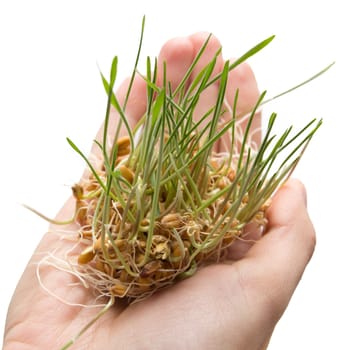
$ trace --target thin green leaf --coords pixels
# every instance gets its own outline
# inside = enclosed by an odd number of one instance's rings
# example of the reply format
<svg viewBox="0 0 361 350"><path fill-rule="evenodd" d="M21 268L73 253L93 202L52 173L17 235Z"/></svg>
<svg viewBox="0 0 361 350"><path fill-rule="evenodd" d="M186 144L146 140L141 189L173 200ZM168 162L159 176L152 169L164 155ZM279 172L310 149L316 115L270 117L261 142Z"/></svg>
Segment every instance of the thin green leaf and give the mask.
<svg viewBox="0 0 361 350"><path fill-rule="evenodd" d="M93 166L88 159L80 150L74 143L71 139L67 137L66 139L69 144L84 160L88 166L94 176L99 184L103 189L104 190L106 190L106 186L105 185L99 176L97 172L94 168Z"/></svg>

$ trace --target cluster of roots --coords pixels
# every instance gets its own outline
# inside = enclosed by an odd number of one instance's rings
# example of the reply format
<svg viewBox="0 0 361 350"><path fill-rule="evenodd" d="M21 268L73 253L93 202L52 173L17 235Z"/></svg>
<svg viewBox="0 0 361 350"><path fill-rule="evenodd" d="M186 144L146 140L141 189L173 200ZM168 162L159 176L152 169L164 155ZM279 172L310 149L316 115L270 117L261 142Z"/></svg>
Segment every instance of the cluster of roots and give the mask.
<svg viewBox="0 0 361 350"><path fill-rule="evenodd" d="M158 200L162 212L151 222L149 209L132 223L124 217L124 203L127 203L128 212L139 214L136 199L128 200L126 193L121 203L111 197L109 203L108 222L104 223L102 219L103 206L98 203L104 200L102 188L95 176L91 174L73 187L73 194L76 200L76 221L79 225L79 238L82 248L77 257L76 267L82 278L103 295L124 298L131 300L141 299L157 290L193 274L199 266L210 262L219 261L225 256L226 249L237 239L243 239L245 227L245 223L233 218L230 224L230 218L224 217L215 231L216 222L213 220L219 211L225 212L232 203L232 199L224 200L224 194L203 211L196 214L192 210L162 205L162 197ZM230 168L221 172L217 161L210 159L206 194L221 190L234 181L234 171ZM134 171L125 165L125 160L129 151L129 139L123 137L118 143L118 157L116 168L128 183L132 184L134 180ZM258 211L251 221L262 227L266 225L265 211L267 206L265 203ZM106 172L104 168L98 172L99 178L106 179ZM242 206L247 205L248 198L246 194L242 200Z"/></svg>

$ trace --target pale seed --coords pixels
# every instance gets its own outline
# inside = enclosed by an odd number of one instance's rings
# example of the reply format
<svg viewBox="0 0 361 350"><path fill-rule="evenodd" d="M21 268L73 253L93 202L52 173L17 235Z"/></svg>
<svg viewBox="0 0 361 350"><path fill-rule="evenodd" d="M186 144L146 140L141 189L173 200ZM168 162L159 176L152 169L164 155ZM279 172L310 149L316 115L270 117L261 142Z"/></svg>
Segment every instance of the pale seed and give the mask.
<svg viewBox="0 0 361 350"><path fill-rule="evenodd" d="M140 277L137 282L138 288L137 288L140 292L144 292L149 290L152 285L152 281L149 277L145 278Z"/></svg>
<svg viewBox="0 0 361 350"><path fill-rule="evenodd" d="M72 192L74 197L78 200L79 200L83 198L84 190L82 186L78 184L74 184L76 185L72 186Z"/></svg>
<svg viewBox="0 0 361 350"><path fill-rule="evenodd" d="M86 191L90 192L96 190L100 187L98 183L96 182L92 182L87 185L86 186Z"/></svg>
<svg viewBox="0 0 361 350"><path fill-rule="evenodd" d="M76 214L75 221L81 225L82 226L86 225L87 223L87 204L85 201L76 199Z"/></svg>
<svg viewBox="0 0 361 350"><path fill-rule="evenodd" d="M141 253L139 253L135 256L135 260L136 264L140 264L144 259L145 255Z"/></svg>
<svg viewBox="0 0 361 350"><path fill-rule="evenodd" d="M101 236L95 241L94 246L94 250L96 251L100 251L102 248L102 238Z"/></svg>
<svg viewBox="0 0 361 350"><path fill-rule="evenodd" d="M89 262L94 258L95 254L94 250L92 246L89 246L86 248L79 254L78 259L78 263L81 264L85 264Z"/></svg>
<svg viewBox="0 0 361 350"><path fill-rule="evenodd" d="M104 272L108 275L112 277L113 277L113 275L114 271L112 267L111 267L107 264L106 263L102 266L104 266Z"/></svg>
<svg viewBox="0 0 361 350"><path fill-rule="evenodd" d="M140 273L140 277L146 278L153 274L153 273L162 267L162 262L159 260L153 260L146 264L142 269Z"/></svg>
<svg viewBox="0 0 361 350"><path fill-rule="evenodd" d="M125 250L127 247L128 246L127 241L126 239L117 239L119 240L115 240L115 242L114 242L118 249L121 251Z"/></svg>
<svg viewBox="0 0 361 350"><path fill-rule="evenodd" d="M224 178L221 178L218 182L217 184L218 188L223 189L227 186L227 184Z"/></svg>
<svg viewBox="0 0 361 350"><path fill-rule="evenodd" d="M180 215L176 213L166 214L161 220L161 223L164 228L172 229L173 228L180 228L182 225L183 224Z"/></svg>
<svg viewBox="0 0 361 350"><path fill-rule="evenodd" d="M122 164L119 168L119 171L124 178L130 183L132 183L134 179L134 172L127 167L123 165Z"/></svg>
<svg viewBox="0 0 361 350"><path fill-rule="evenodd" d="M105 272L104 266L103 262L98 259L97 259L95 263L95 268L100 271L103 272Z"/></svg>
<svg viewBox="0 0 361 350"><path fill-rule="evenodd" d="M230 181L234 181L236 174L236 172L232 169L231 168L228 172L227 176Z"/></svg>
<svg viewBox="0 0 361 350"><path fill-rule="evenodd" d="M118 149L117 150L117 154L118 156L122 156L126 155L130 153L130 139L128 136L124 136L124 137L119 138L117 142Z"/></svg>
<svg viewBox="0 0 361 350"><path fill-rule="evenodd" d="M117 284L113 286L112 285L111 290L112 294L120 297L126 296L125 295L127 291L127 288L125 286L118 284Z"/></svg>

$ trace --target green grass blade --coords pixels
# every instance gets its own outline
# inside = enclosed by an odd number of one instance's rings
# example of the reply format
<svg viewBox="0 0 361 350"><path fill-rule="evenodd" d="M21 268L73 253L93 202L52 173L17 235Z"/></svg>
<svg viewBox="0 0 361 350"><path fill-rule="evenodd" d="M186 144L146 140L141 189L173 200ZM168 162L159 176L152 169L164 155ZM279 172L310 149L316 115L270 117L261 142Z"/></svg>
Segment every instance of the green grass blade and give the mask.
<svg viewBox="0 0 361 350"><path fill-rule="evenodd" d="M263 101L262 105L266 104L283 96L307 84L319 77L329 70L335 63L336 62L333 62L320 71L306 80L298 84L293 87L282 92L264 101Z"/></svg>
<svg viewBox="0 0 361 350"><path fill-rule="evenodd" d="M88 159L80 150L74 143L71 139L67 137L66 139L69 144L84 160L93 174L97 181L104 191L106 191L106 187L105 185L99 176L97 172L94 168L93 166Z"/></svg>
<svg viewBox="0 0 361 350"><path fill-rule="evenodd" d="M273 35L268 38L262 41L255 46L233 62L229 67L229 71L233 70L235 68L252 56L259 52L260 51L273 41L275 37L275 35ZM217 75L207 84L207 87L213 84L214 83L221 77L221 73Z"/></svg>

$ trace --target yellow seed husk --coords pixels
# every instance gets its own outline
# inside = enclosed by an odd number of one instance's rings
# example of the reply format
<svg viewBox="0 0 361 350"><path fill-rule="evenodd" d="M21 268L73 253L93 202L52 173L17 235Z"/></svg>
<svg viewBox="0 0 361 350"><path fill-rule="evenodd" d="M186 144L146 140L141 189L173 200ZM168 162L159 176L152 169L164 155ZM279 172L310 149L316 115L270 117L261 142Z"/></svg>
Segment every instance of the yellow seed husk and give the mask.
<svg viewBox="0 0 361 350"><path fill-rule="evenodd" d="M161 220L161 224L164 228L169 229L175 228L179 228L182 226L182 222L181 215L177 213L172 213L164 216Z"/></svg>
<svg viewBox="0 0 361 350"><path fill-rule="evenodd" d="M76 212L75 221L81 225L82 226L86 225L88 222L87 209L87 203L83 200L76 199Z"/></svg>
<svg viewBox="0 0 361 350"><path fill-rule="evenodd" d="M110 266L108 264L104 263L103 266L104 268L104 272L111 277L113 277L114 271L114 269Z"/></svg>
<svg viewBox="0 0 361 350"><path fill-rule="evenodd" d="M112 294L117 296L122 297L126 294L128 288L120 284L116 284L111 287L111 292Z"/></svg>
<svg viewBox="0 0 361 350"><path fill-rule="evenodd" d="M148 292L151 287L153 284L153 282L151 278L147 277L140 277L137 281L137 285L135 288L135 290L137 294L141 294L145 292Z"/></svg>
<svg viewBox="0 0 361 350"><path fill-rule="evenodd" d="M95 252L92 246L89 246L86 248L79 254L78 259L78 263L81 264L86 264L93 260L93 259L95 256Z"/></svg>
<svg viewBox="0 0 361 350"><path fill-rule="evenodd" d="M153 260L145 265L142 269L140 273L140 277L145 278L150 276L155 272L162 267L162 262L159 260Z"/></svg>
<svg viewBox="0 0 361 350"><path fill-rule="evenodd" d="M84 186L84 191L91 192L96 190L99 189L99 184L97 182L93 181L89 183Z"/></svg>
<svg viewBox="0 0 361 350"><path fill-rule="evenodd" d="M134 172L130 169L127 167L123 165L122 164L119 168L119 171L124 178L130 183L132 183L134 179Z"/></svg>
<svg viewBox="0 0 361 350"><path fill-rule="evenodd" d="M82 199L84 194L84 190L82 186L78 184L76 184L72 186L72 192L74 197L78 200Z"/></svg>
<svg viewBox="0 0 361 350"><path fill-rule="evenodd" d="M95 268L100 271L103 272L105 272L104 265L104 264L101 260L97 259L96 258L95 264Z"/></svg>
<svg viewBox="0 0 361 350"><path fill-rule="evenodd" d="M118 139L117 144L118 147L117 154L120 157L126 155L130 153L130 138L127 136L125 136Z"/></svg>

